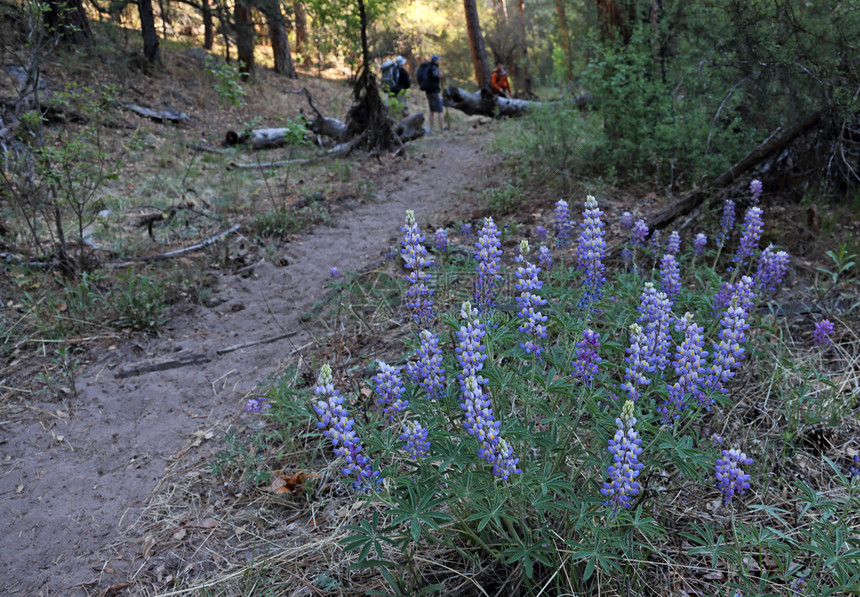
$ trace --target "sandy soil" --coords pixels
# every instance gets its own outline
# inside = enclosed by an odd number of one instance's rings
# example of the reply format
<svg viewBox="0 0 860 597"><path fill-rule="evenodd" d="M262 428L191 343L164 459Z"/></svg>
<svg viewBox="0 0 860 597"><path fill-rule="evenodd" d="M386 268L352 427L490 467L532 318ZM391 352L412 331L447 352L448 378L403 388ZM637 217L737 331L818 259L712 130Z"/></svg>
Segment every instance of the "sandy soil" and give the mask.
<svg viewBox="0 0 860 597"><path fill-rule="evenodd" d="M420 224L438 226L469 215L469 189L489 167L479 138L454 131L415 142L393 172L378 180L375 198L338 206L331 226L321 226L285 246L279 258L263 261L217 280L209 306L175 306L162 337L139 337L91 350L80 376L77 395L62 402L30 403L0 426L0 494L2 498L0 568L0 593L14 595L86 595L141 594L138 577L152 559L167 556L141 523L143 510L165 474L167 468L197 452L219 450L224 424L242 411L246 396L271 374L288 354L308 341L311 333L299 317L325 293L332 265L346 272L378 260L396 242L405 209L413 209ZM224 352L230 347L289 333L281 340Z"/></svg>

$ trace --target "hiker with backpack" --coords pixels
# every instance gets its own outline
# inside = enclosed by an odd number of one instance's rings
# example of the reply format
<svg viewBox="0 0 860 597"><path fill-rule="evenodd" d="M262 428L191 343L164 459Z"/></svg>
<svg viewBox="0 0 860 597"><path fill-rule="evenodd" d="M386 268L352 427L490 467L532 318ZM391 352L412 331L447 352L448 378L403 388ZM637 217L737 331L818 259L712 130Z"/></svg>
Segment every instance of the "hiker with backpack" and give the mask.
<svg viewBox="0 0 860 597"><path fill-rule="evenodd" d="M381 85L386 94L386 103L389 96L396 98L402 109L402 116L408 115L408 97L406 92L411 86L411 80L408 72L404 67L406 61L402 56L398 56L392 61L386 61L381 68L382 74Z"/></svg>
<svg viewBox="0 0 860 597"><path fill-rule="evenodd" d="M438 120L438 128L441 132L443 124L442 119L442 114L444 106L441 95L441 73L439 67L440 57L434 54L431 58L431 61L422 63L417 71L416 76L420 89L425 92L428 102L430 115L428 121L429 128L432 133L434 120Z"/></svg>
<svg viewBox="0 0 860 597"><path fill-rule="evenodd" d="M510 98L511 96L511 89L507 74L502 63L501 62L497 62L495 70L491 73L491 87L494 92L501 97Z"/></svg>

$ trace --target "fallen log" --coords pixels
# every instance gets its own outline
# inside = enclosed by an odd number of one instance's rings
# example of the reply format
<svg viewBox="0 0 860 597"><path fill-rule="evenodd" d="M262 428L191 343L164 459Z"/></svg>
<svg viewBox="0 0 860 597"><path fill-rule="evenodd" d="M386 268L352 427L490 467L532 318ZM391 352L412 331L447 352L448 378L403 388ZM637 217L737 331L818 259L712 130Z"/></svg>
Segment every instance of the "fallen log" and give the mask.
<svg viewBox="0 0 860 597"><path fill-rule="evenodd" d="M395 132L402 142L407 142L421 137L425 135L424 122L424 113L418 112L407 117L400 121L395 128Z"/></svg>
<svg viewBox="0 0 860 597"><path fill-rule="evenodd" d="M162 110L155 110L134 104L124 104L125 108L140 116L150 119L157 122L164 122L185 123L191 120L187 114L171 108L167 108Z"/></svg>
<svg viewBox="0 0 860 597"><path fill-rule="evenodd" d="M295 128L270 128L264 129L253 130L249 132L242 132L228 131L225 137L225 141L226 145L231 146L242 144L250 144L253 149L267 149L280 147L295 141Z"/></svg>
<svg viewBox="0 0 860 597"><path fill-rule="evenodd" d="M480 115L494 117L504 116L509 117L517 117L538 106L541 102L507 98L499 96L487 90L483 89L476 92L470 92L461 88L449 87L443 91L443 98L446 106L459 110L468 115Z"/></svg>
<svg viewBox="0 0 860 597"><path fill-rule="evenodd" d="M716 191L726 187L743 174L758 164L783 150L795 139L817 124L824 114L824 110L819 110L782 133L779 128L762 143L733 165L705 187L693 190L685 194L679 201L653 216L647 223L649 229L656 229L663 228L676 219L691 212L702 203Z"/></svg>

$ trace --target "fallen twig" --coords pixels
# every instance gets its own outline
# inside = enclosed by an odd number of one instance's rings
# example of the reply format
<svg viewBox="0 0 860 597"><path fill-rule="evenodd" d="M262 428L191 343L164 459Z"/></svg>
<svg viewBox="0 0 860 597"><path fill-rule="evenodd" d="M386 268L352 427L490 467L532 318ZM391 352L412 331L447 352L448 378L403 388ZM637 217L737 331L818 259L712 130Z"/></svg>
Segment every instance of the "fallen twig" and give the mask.
<svg viewBox="0 0 860 597"><path fill-rule="evenodd" d="M142 257L111 265L112 268L126 267L135 263L164 260L176 257L194 251L204 248L219 241L224 237L238 230L242 225L236 224L230 228L197 244L172 251L152 256Z"/></svg>
<svg viewBox="0 0 860 597"><path fill-rule="evenodd" d="M238 344L215 350L218 356L258 345L272 343L298 334L301 330L293 330L295 331L288 332L275 336L253 341Z"/></svg>

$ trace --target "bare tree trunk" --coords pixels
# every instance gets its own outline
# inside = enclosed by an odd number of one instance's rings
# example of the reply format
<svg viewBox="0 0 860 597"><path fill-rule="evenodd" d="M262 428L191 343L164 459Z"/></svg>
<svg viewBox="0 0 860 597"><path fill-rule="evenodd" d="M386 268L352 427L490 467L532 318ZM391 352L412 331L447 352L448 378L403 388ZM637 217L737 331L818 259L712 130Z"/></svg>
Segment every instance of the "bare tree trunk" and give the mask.
<svg viewBox="0 0 860 597"><path fill-rule="evenodd" d="M58 35L62 41L78 45L91 45L93 40L91 28L83 8L81 0L47 0L47 8L43 17L46 28L50 33Z"/></svg>
<svg viewBox="0 0 860 597"><path fill-rule="evenodd" d="M468 34L478 88L489 88L490 80L490 70L483 38L480 26L478 14L475 0L464 0L464 5Z"/></svg>
<svg viewBox="0 0 860 597"><path fill-rule="evenodd" d="M294 22L296 45L295 49L296 53L302 56L301 62L306 61L306 44L308 36L307 29L307 15L303 3L300 1L293 2L295 18Z"/></svg>
<svg viewBox="0 0 860 597"><path fill-rule="evenodd" d="M529 98L534 97L534 87L532 78L530 74L526 32L526 24L524 0L518 0L518 15L520 62L520 71L519 94L523 97Z"/></svg>
<svg viewBox="0 0 860 597"><path fill-rule="evenodd" d="M204 28L204 43L203 45L204 49L211 51L214 45L214 33L212 12L209 0L201 0L202 6L202 17Z"/></svg>
<svg viewBox="0 0 860 597"><path fill-rule="evenodd" d="M568 85L572 82L573 77L572 70L572 64L570 52L570 32L567 19L565 5L565 0L555 0L559 24L559 32L561 40L562 49L564 56L565 80Z"/></svg>
<svg viewBox="0 0 860 597"><path fill-rule="evenodd" d="M247 79L252 75L254 68L254 32L252 12L252 5L250 0L237 0L235 4L234 13L236 32L236 38L237 54L240 65L240 71L243 79Z"/></svg>
<svg viewBox="0 0 860 597"><path fill-rule="evenodd" d="M628 16L625 12L624 7L619 7L619 2L624 4L624 0L596 0L597 12L599 27L602 41L612 40L619 36L625 45L629 42L632 32L629 21Z"/></svg>
<svg viewBox="0 0 860 597"><path fill-rule="evenodd" d="M153 9L151 0L137 0L139 11L144 48L144 55L147 61L151 64L162 65L159 48L159 40L156 27L155 26Z"/></svg>
<svg viewBox="0 0 860 597"><path fill-rule="evenodd" d="M274 61L274 72L286 75L290 78L297 78L292 59L283 16L279 1L266 0L259 3L260 9L264 14L267 21L269 38L273 53Z"/></svg>

